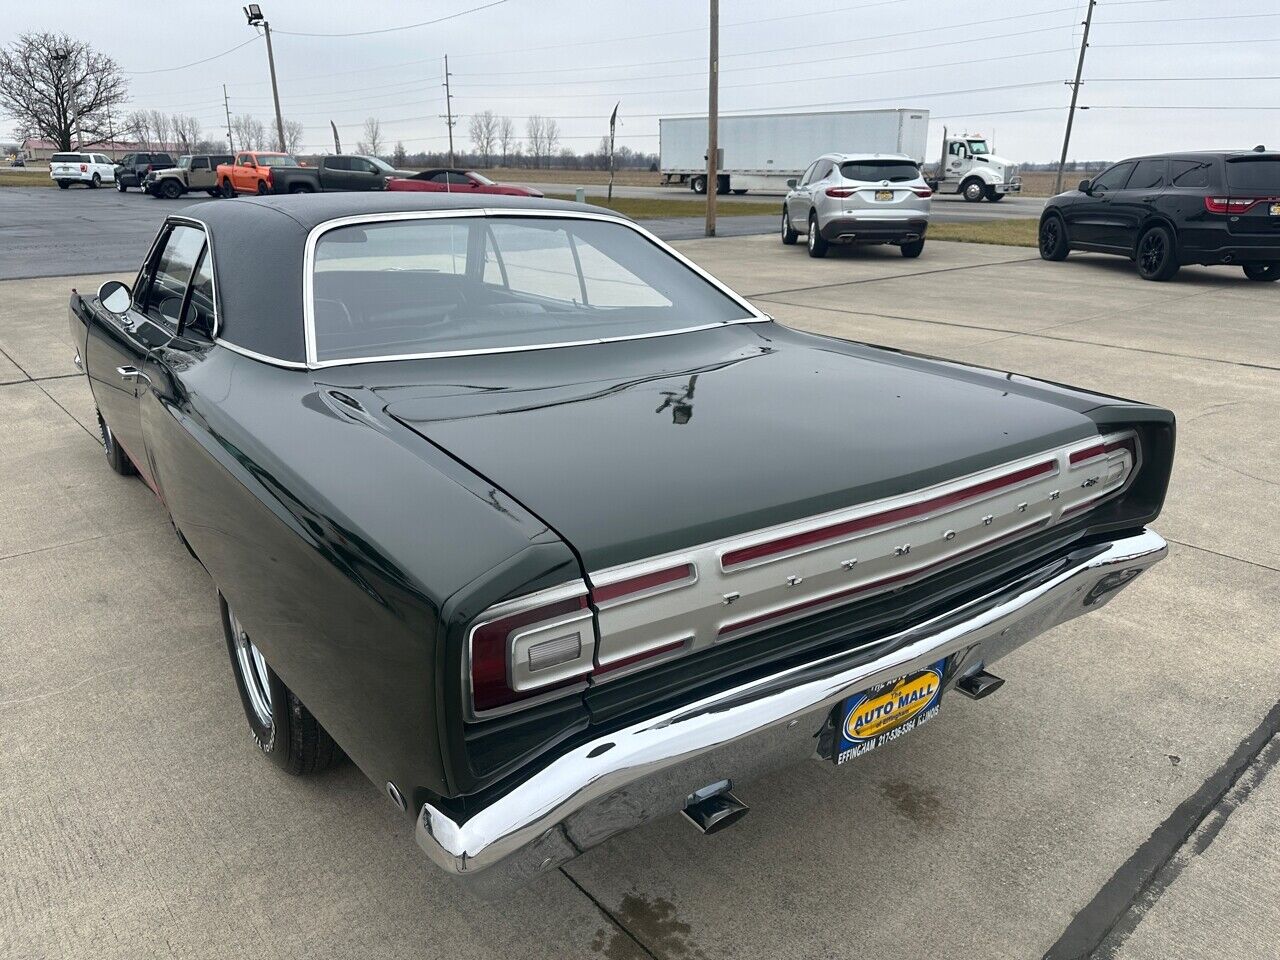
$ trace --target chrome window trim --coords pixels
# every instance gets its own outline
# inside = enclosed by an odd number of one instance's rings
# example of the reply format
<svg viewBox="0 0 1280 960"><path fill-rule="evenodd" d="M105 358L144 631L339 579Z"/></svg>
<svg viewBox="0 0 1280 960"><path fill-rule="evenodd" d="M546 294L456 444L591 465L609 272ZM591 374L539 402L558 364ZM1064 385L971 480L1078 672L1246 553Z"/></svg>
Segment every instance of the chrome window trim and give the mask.
<svg viewBox="0 0 1280 960"><path fill-rule="evenodd" d="M306 366L311 369L369 363L419 359L435 359L532 351L664 337L747 323L768 322L769 318L733 290L638 224L619 216L572 210L470 207L459 209L390 212L354 215L327 220L313 227L308 234L304 251L304 288L303 299ZM431 219L465 219L484 218L501 219L508 217L589 220L617 224L631 229L743 308L748 317L720 323L703 324L645 334L637 334L569 341L554 341L507 347L482 348L349 358L319 361L316 346L314 302L315 249L319 240L326 232L344 227L365 224Z"/></svg>
<svg viewBox="0 0 1280 960"><path fill-rule="evenodd" d="M173 224L183 224L200 228L205 236L205 248L210 259L213 295L214 322L211 337L212 342L218 342L221 325L220 320L216 258L213 241L212 232L206 223L198 218L184 215L172 215L166 219L166 225Z"/></svg>
<svg viewBox="0 0 1280 960"><path fill-rule="evenodd" d="M213 342L217 345L253 360L286 369L295 370L307 370L308 366L304 362L287 360L264 354L258 353L221 338L217 338Z"/></svg>

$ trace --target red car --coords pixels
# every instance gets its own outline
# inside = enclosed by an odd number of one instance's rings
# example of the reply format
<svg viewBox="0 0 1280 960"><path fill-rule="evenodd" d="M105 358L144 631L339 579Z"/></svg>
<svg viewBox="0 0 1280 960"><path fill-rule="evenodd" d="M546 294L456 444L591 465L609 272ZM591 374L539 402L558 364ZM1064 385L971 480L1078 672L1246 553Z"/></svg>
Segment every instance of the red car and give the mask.
<svg viewBox="0 0 1280 960"><path fill-rule="evenodd" d="M388 179L387 189L393 191L468 192L534 197L543 197L543 193L532 188L511 184L497 183L477 172L458 169L432 169L422 171L410 177Z"/></svg>

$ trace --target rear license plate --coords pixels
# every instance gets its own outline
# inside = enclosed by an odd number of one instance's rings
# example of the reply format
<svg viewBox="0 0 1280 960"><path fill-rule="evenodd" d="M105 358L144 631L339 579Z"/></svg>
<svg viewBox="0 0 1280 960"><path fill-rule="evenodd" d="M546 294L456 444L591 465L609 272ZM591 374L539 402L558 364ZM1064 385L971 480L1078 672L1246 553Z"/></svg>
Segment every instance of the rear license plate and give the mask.
<svg viewBox="0 0 1280 960"><path fill-rule="evenodd" d="M898 679L882 683L844 700L836 709L837 738L834 754L836 765L852 760L904 735L936 716L939 709L946 663L945 659Z"/></svg>
<svg viewBox="0 0 1280 960"><path fill-rule="evenodd" d="M876 201L892 201L894 196L893 191L882 190L880 191L876 191L875 196Z"/></svg>
<svg viewBox="0 0 1280 960"><path fill-rule="evenodd" d="M1270 216L1280 216L1280 203L1272 203L1270 207Z"/></svg>

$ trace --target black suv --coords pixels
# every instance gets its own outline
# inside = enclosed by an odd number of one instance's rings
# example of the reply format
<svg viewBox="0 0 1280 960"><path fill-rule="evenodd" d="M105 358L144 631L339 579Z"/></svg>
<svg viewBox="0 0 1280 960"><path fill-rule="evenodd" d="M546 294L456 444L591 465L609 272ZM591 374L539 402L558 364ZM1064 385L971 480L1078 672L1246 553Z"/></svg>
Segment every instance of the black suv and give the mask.
<svg viewBox="0 0 1280 960"><path fill-rule="evenodd" d="M124 155L115 166L115 183L118 191L125 192L131 187L140 187L145 176L153 169L157 170L176 166L171 154L160 152L138 152Z"/></svg>
<svg viewBox="0 0 1280 960"><path fill-rule="evenodd" d="M1091 180L1082 181L1077 190L1060 194L1047 201L1039 226L1039 248L1043 260L1064 260L1071 249L1125 255L1135 262L1139 275L1148 280L1169 280L1183 264L1240 265L1250 280L1269 281L1280 279L1280 154L1260 146L1253 150L1182 153L1129 159L1115 164Z"/></svg>

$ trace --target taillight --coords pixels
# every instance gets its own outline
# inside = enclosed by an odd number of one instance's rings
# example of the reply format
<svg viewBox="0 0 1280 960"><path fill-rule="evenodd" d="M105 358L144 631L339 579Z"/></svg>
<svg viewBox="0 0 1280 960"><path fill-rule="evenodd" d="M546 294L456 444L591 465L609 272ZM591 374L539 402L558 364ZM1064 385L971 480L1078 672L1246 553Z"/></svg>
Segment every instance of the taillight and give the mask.
<svg viewBox="0 0 1280 960"><path fill-rule="evenodd" d="M1238 214L1246 212L1258 204L1265 202L1270 198L1233 198L1205 197L1204 202L1205 208L1208 212L1222 214Z"/></svg>
<svg viewBox="0 0 1280 960"><path fill-rule="evenodd" d="M924 188L912 188L912 192L918 197L927 198L931 197L933 193L932 189L926 187Z"/></svg>
<svg viewBox="0 0 1280 960"><path fill-rule="evenodd" d="M470 631L468 656L473 708L479 714L497 710L584 681L594 668L595 628L585 585L580 583L541 592L490 609Z"/></svg>
<svg viewBox="0 0 1280 960"><path fill-rule="evenodd" d="M1086 447L1073 451L1069 456L1069 476L1074 484L1078 479L1078 488L1083 494L1071 493L1071 497L1080 496L1078 500L1063 507L1061 519L1075 516L1083 511L1095 508L1123 492L1133 479L1140 463L1140 445L1136 434L1130 431L1105 436ZM1128 456L1116 456L1123 453Z"/></svg>
<svg viewBox="0 0 1280 960"><path fill-rule="evenodd" d="M152 170L152 164L147 164L144 170L144 175L150 173Z"/></svg>
<svg viewBox="0 0 1280 960"><path fill-rule="evenodd" d="M852 196L857 192L857 188L843 187L828 187L825 191L826 195L833 198L847 198Z"/></svg>
<svg viewBox="0 0 1280 960"><path fill-rule="evenodd" d="M82 163L78 166L81 172L87 172L88 168L87 164Z"/></svg>

